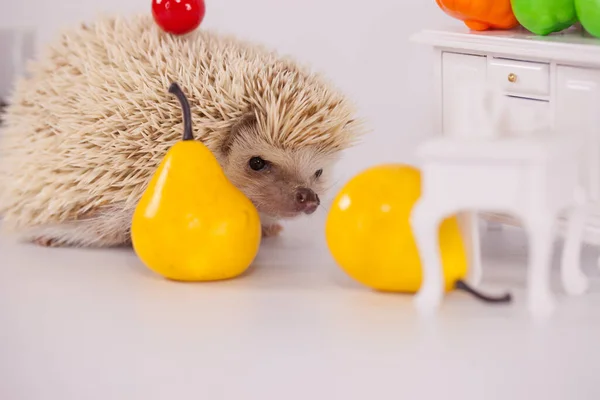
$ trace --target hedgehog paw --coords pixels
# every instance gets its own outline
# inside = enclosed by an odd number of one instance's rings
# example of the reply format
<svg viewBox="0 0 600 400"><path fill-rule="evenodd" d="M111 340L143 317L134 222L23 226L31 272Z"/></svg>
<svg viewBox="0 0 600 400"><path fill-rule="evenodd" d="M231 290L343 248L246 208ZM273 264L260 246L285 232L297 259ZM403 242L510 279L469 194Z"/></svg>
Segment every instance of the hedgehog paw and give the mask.
<svg viewBox="0 0 600 400"><path fill-rule="evenodd" d="M263 238L273 237L278 236L283 229L283 227L279 224L272 224L268 225L263 225L262 228L262 234Z"/></svg>
<svg viewBox="0 0 600 400"><path fill-rule="evenodd" d="M62 247L61 243L55 239L47 237L37 237L32 240L33 243L39 246L46 247Z"/></svg>

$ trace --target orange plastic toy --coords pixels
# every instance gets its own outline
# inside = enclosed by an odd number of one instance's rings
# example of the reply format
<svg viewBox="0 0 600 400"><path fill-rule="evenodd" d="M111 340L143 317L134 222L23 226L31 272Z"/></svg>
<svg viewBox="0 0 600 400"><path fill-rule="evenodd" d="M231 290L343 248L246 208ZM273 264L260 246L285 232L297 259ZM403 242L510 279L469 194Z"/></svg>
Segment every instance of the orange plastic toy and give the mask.
<svg viewBox="0 0 600 400"><path fill-rule="evenodd" d="M511 4L511 0L436 0L437 4L444 12L452 17L463 21L467 27L473 30L481 31L491 29L511 29L519 24L512 10Z"/></svg>

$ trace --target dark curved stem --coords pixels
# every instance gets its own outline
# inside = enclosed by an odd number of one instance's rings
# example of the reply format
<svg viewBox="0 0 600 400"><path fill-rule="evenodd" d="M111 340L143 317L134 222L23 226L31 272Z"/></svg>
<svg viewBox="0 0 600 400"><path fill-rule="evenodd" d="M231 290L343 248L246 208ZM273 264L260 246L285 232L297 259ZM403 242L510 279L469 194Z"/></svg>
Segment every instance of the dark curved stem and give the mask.
<svg viewBox="0 0 600 400"><path fill-rule="evenodd" d="M184 123L184 127L183 140L194 140L192 129L191 111L189 103L185 95L180 87L177 83L173 82L169 88L169 92L177 97L182 107Z"/></svg>
<svg viewBox="0 0 600 400"><path fill-rule="evenodd" d="M490 303L506 303L511 302L512 298L511 294L507 293L501 296L497 297L491 297L483 294L471 287L465 282L461 280L457 280L455 283L455 288L458 290L462 290L471 294L477 298L485 302Z"/></svg>

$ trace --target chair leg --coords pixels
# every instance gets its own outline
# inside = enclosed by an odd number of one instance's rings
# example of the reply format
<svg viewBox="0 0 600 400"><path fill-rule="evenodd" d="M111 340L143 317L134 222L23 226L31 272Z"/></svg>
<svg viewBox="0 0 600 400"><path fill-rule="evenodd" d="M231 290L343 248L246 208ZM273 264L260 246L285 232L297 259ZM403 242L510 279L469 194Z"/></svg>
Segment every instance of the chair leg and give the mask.
<svg viewBox="0 0 600 400"><path fill-rule="evenodd" d="M535 316L546 317L553 313L555 306L555 301L550 286L550 264L553 246L554 232L554 225L555 213L538 213L537 215L530 217L526 220L526 225L529 236L528 291L528 303L529 309Z"/></svg>
<svg viewBox="0 0 600 400"><path fill-rule="evenodd" d="M437 309L441 302L444 292L444 281L441 257L439 250L438 231L441 220L439 211L430 203L420 201L414 206L411 217L411 225L420 257L422 269L422 283L418 292L415 297L415 303L418 309L425 311L431 311Z"/></svg>
<svg viewBox="0 0 600 400"><path fill-rule="evenodd" d="M480 235L478 221L478 216L476 212L468 211L459 214L459 222L466 249L467 249L468 269L468 274L467 281L473 286L477 286L481 283L482 279L481 251L480 246Z"/></svg>
<svg viewBox="0 0 600 400"><path fill-rule="evenodd" d="M581 268L581 247L587 212L587 207L583 206L577 206L568 212L567 229L564 241L561 264L561 273L562 283L565 290L569 295L581 295L587 291L589 284L588 280Z"/></svg>

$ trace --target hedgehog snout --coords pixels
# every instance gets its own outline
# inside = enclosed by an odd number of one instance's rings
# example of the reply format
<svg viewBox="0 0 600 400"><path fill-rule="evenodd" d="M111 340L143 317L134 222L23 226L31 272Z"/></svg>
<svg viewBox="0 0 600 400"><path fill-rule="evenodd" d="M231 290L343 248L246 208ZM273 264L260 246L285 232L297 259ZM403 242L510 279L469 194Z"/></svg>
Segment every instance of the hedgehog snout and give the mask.
<svg viewBox="0 0 600 400"><path fill-rule="evenodd" d="M297 189L295 194L296 204L298 208L298 211L303 212L306 214L310 214L314 213L320 204L320 200L318 196L312 189L302 187Z"/></svg>

